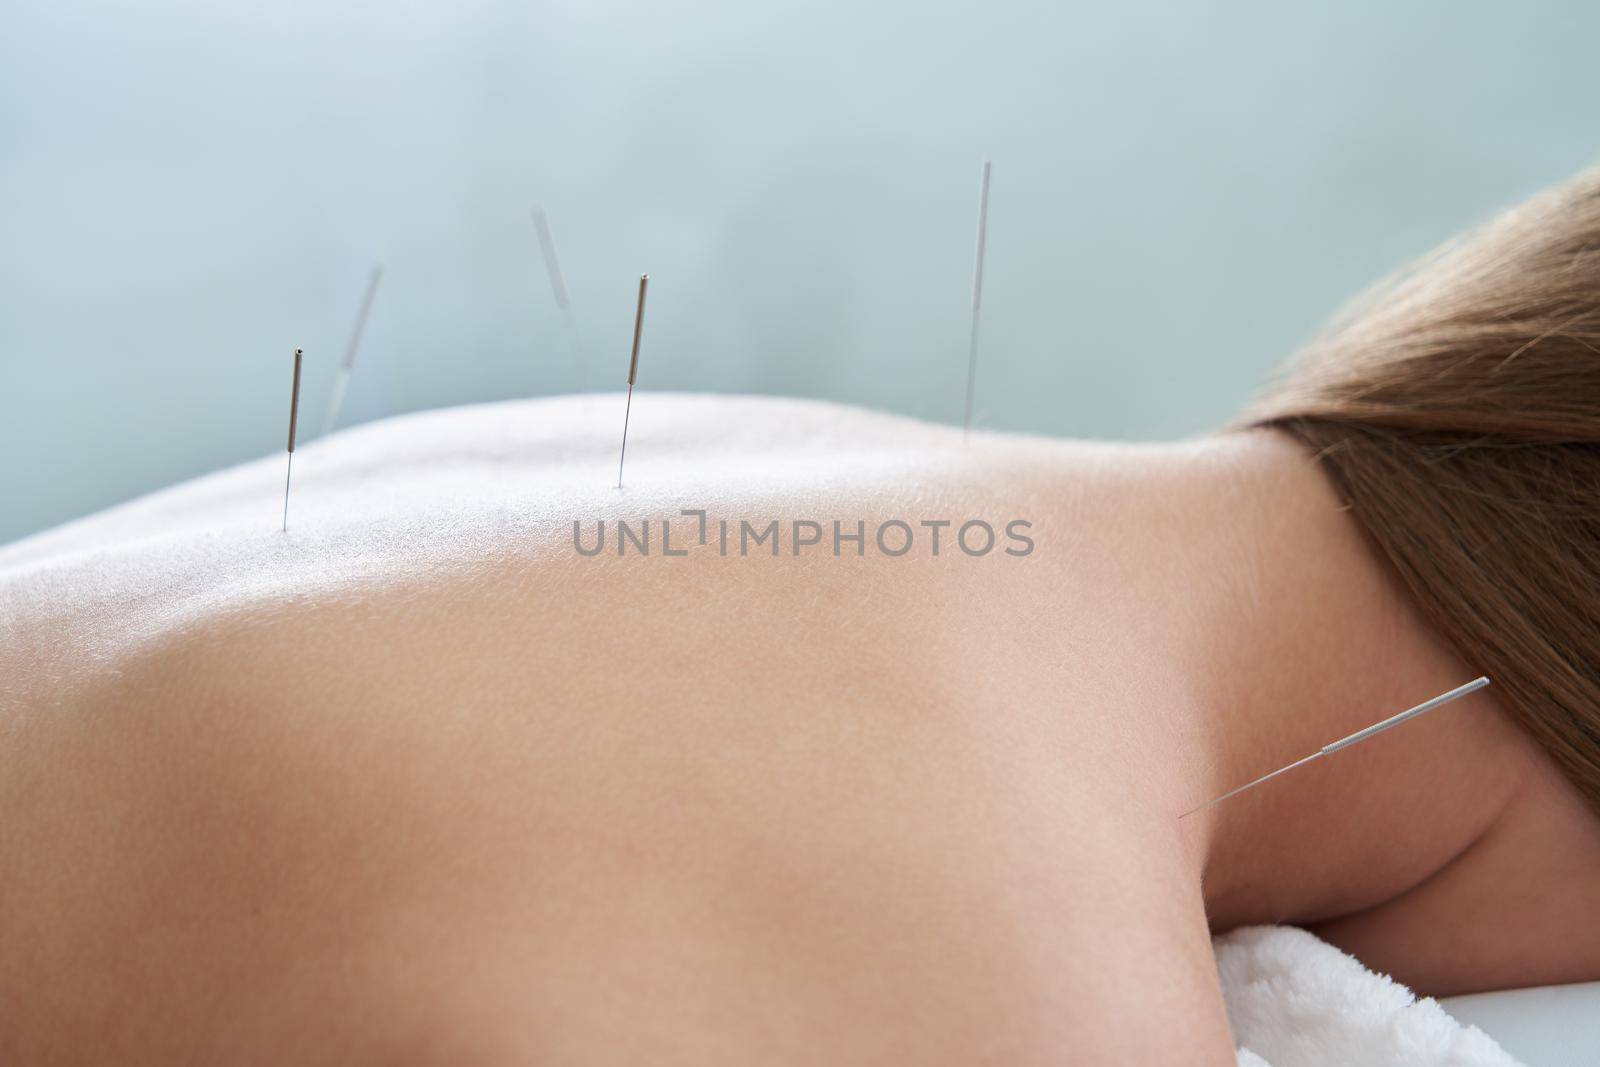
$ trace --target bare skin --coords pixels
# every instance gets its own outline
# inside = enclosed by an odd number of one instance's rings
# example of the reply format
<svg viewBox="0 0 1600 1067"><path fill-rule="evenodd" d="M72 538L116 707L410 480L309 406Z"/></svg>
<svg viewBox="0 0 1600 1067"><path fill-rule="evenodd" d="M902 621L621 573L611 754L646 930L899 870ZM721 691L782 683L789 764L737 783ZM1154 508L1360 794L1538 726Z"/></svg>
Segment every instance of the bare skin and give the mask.
<svg viewBox="0 0 1600 1067"><path fill-rule="evenodd" d="M1600 885L1600 827L1486 693L1181 823L1192 804L1475 675L1423 627L1302 452L1265 433L1136 448L979 436L824 405L648 396L635 407L626 490L614 490L614 397L435 414L346 434L300 453L289 535L276 532L277 461L238 469L0 552L0 1058L8 1062L1233 1063L1208 934L1244 922L1297 921L1431 994L1600 976L1600 943L1575 916ZM821 523L821 547L742 556L699 545L685 507L716 519ZM580 556L571 525L651 518L655 554ZM920 521L975 518L1002 531L990 554L931 553ZM916 548L899 559L876 551L870 531L892 517L916 528ZM831 520L867 523L866 556L832 554ZM1004 523L1022 518L1035 549L1005 556ZM661 518L687 556L660 555Z"/></svg>

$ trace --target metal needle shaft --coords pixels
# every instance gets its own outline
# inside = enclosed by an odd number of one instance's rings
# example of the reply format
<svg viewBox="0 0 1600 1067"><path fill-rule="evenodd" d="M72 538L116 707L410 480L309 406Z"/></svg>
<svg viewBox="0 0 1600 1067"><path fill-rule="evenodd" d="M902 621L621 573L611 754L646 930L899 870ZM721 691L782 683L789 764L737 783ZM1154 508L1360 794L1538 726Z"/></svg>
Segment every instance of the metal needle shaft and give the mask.
<svg viewBox="0 0 1600 1067"><path fill-rule="evenodd" d="M555 301L560 311L567 312L571 306L553 235L550 229L546 215L542 208L535 207L532 211L532 217Z"/></svg>
<svg viewBox="0 0 1600 1067"><path fill-rule="evenodd" d="M565 330L569 340L574 369L581 383L588 361L586 348L577 321L560 261L554 236L545 211L539 207L533 207L532 217L554 300L561 314Z"/></svg>
<svg viewBox="0 0 1600 1067"><path fill-rule="evenodd" d="M969 361L963 424L964 442L969 437L973 415L976 369L986 246L987 218L991 170L991 162L985 161L982 165L972 298L971 321L969 340Z"/></svg>
<svg viewBox="0 0 1600 1067"><path fill-rule="evenodd" d="M1183 813L1180 819L1199 812L1312 761L1352 746L1436 708L1489 685L1491 681L1486 677L1480 677L1447 692L1324 746L1316 752L1227 792Z"/></svg>
<svg viewBox="0 0 1600 1067"><path fill-rule="evenodd" d="M375 295L382 277L383 269L382 264L374 264L369 277L369 282L361 304L339 369L322 431L323 435L330 433L334 428L353 371L353 367Z"/></svg>
<svg viewBox="0 0 1600 1067"><path fill-rule="evenodd" d="M636 316L628 378L628 389L624 423L619 461L618 489L622 489L627 437L629 419L631 415L631 398L636 379L647 290L649 275L644 273L640 278Z"/></svg>
<svg viewBox="0 0 1600 1067"><path fill-rule="evenodd" d="M303 351L299 348L295 348L293 356L294 360L287 448L288 457L285 487L282 528L282 532L286 532L293 455L295 447Z"/></svg>

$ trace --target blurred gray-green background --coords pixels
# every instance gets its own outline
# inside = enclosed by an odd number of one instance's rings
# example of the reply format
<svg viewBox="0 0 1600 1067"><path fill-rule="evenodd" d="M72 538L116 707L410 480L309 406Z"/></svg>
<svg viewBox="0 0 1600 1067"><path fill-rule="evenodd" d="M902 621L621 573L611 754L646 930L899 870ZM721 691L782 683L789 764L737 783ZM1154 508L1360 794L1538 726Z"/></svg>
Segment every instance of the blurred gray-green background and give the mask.
<svg viewBox="0 0 1600 1067"><path fill-rule="evenodd" d="M1017 3L488 0L460 3L97 3L8 0L0 23L0 542L282 446L292 345L307 349L303 430L315 432L372 262L386 268L345 410L345 424L432 406L621 386L638 273L653 275L640 388L811 395L956 422L961 413L979 163L995 161L978 411L982 425L1068 435L1152 438L1192 433L1224 420L1329 311L1377 275L1596 157L1600 6L1584 3ZM534 204L548 211L572 294L579 345L555 307L529 215Z"/></svg>

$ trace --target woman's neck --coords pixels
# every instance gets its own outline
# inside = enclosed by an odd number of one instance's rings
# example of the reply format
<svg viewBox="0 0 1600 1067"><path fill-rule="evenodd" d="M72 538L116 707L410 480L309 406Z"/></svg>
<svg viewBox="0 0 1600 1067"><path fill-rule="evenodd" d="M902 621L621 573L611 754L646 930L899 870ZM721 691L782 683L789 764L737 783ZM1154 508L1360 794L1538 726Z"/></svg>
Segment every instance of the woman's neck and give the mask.
<svg viewBox="0 0 1600 1067"><path fill-rule="evenodd" d="M1469 901L1479 919L1501 918L1526 904L1512 901L1510 874L1540 869L1561 853L1516 845L1558 831L1588 850L1586 891L1600 884L1600 822L1584 811L1540 750L1501 710L1491 687L1394 730L1311 764L1191 817L1184 829L1202 873L1208 913L1215 929L1265 921L1315 926L1374 965L1436 993L1581 977L1600 962L1600 944L1576 954L1546 953L1536 959L1507 943L1504 923L1445 941L1443 931L1457 928ZM1192 669L1206 682L1194 713L1207 741L1196 752L1213 771L1209 784L1215 795L1319 750L1322 746L1455 686L1480 673L1439 641L1304 450L1276 434L1252 431L1196 444L1193 456L1206 503L1197 503L1196 523L1214 529L1197 539L1211 545L1233 537L1235 550L1206 566ZM1390 918L1404 909L1406 937L1398 937Z"/></svg>

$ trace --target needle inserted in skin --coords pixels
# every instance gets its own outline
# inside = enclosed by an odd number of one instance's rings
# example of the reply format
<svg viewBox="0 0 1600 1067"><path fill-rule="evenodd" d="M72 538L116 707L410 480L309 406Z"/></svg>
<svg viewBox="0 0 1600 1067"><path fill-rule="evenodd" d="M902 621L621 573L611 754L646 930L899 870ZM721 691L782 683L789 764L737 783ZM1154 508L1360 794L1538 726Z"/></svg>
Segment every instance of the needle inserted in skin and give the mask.
<svg viewBox="0 0 1600 1067"><path fill-rule="evenodd" d="M293 357L294 361L291 397L291 406L287 445L288 459L285 488L282 528L282 532L286 532L290 485L292 477L292 461L295 445L303 351L299 348L295 348Z"/></svg>
<svg viewBox="0 0 1600 1067"><path fill-rule="evenodd" d="M367 288L363 299L337 375L322 433L326 435L333 430L351 377L353 366L367 320L383 271L382 264L373 264Z"/></svg>
<svg viewBox="0 0 1600 1067"><path fill-rule="evenodd" d="M1181 819L1210 807L1314 760L1352 746L1422 714L1489 685L1490 681L1486 676L1474 680L1327 745L1316 752L1234 789L1183 813Z"/></svg>
<svg viewBox="0 0 1600 1067"><path fill-rule="evenodd" d="M628 424L631 413L631 397L636 379L646 295L649 277L647 273L640 277L635 326L628 379L628 388L619 464L618 489L622 489Z"/></svg>
<svg viewBox="0 0 1600 1067"><path fill-rule="evenodd" d="M987 214L990 187L991 163L986 160L982 166L972 299L971 326L969 340L969 369L966 391L963 427L964 431L963 440L967 440L970 434L974 403L976 367L986 244Z"/></svg>

